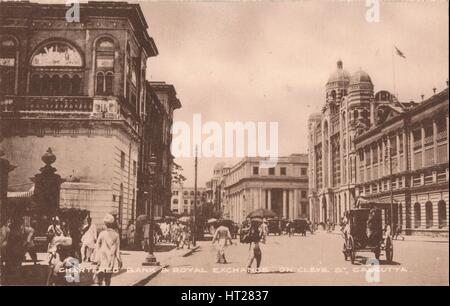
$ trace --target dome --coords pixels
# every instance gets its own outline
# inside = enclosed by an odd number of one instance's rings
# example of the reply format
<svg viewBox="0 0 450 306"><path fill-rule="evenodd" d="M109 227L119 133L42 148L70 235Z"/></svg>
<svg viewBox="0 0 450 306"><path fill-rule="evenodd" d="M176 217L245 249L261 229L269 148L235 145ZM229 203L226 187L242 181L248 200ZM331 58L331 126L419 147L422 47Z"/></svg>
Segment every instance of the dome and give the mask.
<svg viewBox="0 0 450 306"><path fill-rule="evenodd" d="M217 163L214 167L214 171L221 170L225 167L226 167L226 163L222 162Z"/></svg>
<svg viewBox="0 0 450 306"><path fill-rule="evenodd" d="M343 64L341 60L338 60L337 65L337 69L332 73L328 79L327 83L342 82L348 82L350 79L350 75L347 71L343 69Z"/></svg>
<svg viewBox="0 0 450 306"><path fill-rule="evenodd" d="M372 83L370 76L364 71L360 69L357 72L352 75L350 80L350 84L369 83L373 84Z"/></svg>

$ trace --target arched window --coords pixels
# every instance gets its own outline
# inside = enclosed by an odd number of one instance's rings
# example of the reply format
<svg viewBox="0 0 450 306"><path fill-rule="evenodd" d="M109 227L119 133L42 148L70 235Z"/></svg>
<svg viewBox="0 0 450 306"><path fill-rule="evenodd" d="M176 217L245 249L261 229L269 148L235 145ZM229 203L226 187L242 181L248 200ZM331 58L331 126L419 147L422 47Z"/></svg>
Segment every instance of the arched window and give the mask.
<svg viewBox="0 0 450 306"><path fill-rule="evenodd" d="M61 82L60 81L60 77L57 75L53 75L51 79L51 95L55 96L60 95L61 90L60 89Z"/></svg>
<svg viewBox="0 0 450 306"><path fill-rule="evenodd" d="M103 72L97 72L96 79L96 94L104 94L104 81L105 77Z"/></svg>
<svg viewBox="0 0 450 306"><path fill-rule="evenodd" d="M28 89L30 94L37 95L59 96L80 95L81 91L83 59L81 55L76 48L67 42L58 40L59 41L51 41L40 46L36 49L31 57L31 75Z"/></svg>
<svg viewBox="0 0 450 306"><path fill-rule="evenodd" d="M112 95L114 87L114 58L115 46L113 41L110 38L106 37L98 40L95 48L96 52L96 87L95 85L97 95Z"/></svg>
<svg viewBox="0 0 450 306"><path fill-rule="evenodd" d="M105 93L108 95L112 95L113 93L113 86L114 74L110 71L106 73L105 78Z"/></svg>
<svg viewBox="0 0 450 306"><path fill-rule="evenodd" d="M48 74L44 74L46 75L43 75L42 80L41 94L44 95L50 95L51 93L51 80L49 75Z"/></svg>
<svg viewBox="0 0 450 306"><path fill-rule="evenodd" d="M353 116L355 120L358 119L359 115L359 114L358 110L354 110L353 115Z"/></svg>
<svg viewBox="0 0 450 306"><path fill-rule="evenodd" d="M71 81L70 77L66 74L64 75L63 75L61 83L61 93L63 96L66 95L70 95L71 93Z"/></svg>
<svg viewBox="0 0 450 306"><path fill-rule="evenodd" d="M74 95L80 95L81 93L81 79L78 75L74 75L72 78L72 89L71 94Z"/></svg>
<svg viewBox="0 0 450 306"><path fill-rule="evenodd" d="M16 73L17 51L18 47L15 39L8 36L2 37L0 35L0 94L4 94L9 95L15 94L16 82Z"/></svg>
<svg viewBox="0 0 450 306"><path fill-rule="evenodd" d="M447 226L447 218L446 205L445 201L441 200L438 203L438 218L439 228L442 228Z"/></svg>
<svg viewBox="0 0 450 306"><path fill-rule="evenodd" d="M425 207L426 225L427 228L429 228L433 226L433 206L431 202L429 200L427 203L426 201Z"/></svg>
<svg viewBox="0 0 450 306"><path fill-rule="evenodd" d="M421 210L420 203L415 203L414 206L414 224L415 228L417 228L421 226Z"/></svg>
<svg viewBox="0 0 450 306"><path fill-rule="evenodd" d="M336 97L336 92L337 91L333 90L332 89L331 94L332 99L335 99Z"/></svg>
<svg viewBox="0 0 450 306"><path fill-rule="evenodd" d="M33 74L35 75L32 75L30 83L30 93L33 95L40 95L41 93L41 86L42 82L41 77L37 74Z"/></svg>

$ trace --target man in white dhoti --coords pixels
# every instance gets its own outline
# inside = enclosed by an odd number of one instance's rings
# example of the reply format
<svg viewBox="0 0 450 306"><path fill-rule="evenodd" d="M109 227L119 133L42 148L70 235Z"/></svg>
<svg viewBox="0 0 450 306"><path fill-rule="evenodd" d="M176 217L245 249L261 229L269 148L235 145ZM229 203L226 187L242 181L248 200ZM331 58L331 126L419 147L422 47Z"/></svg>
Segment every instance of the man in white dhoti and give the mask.
<svg viewBox="0 0 450 306"><path fill-rule="evenodd" d="M219 223L220 226L216 229L215 233L212 240L212 244L216 243L217 241L217 263L227 264L227 261L225 257L225 250L228 242L231 244L229 245L233 244L231 234L228 227L224 226L224 225Z"/></svg>

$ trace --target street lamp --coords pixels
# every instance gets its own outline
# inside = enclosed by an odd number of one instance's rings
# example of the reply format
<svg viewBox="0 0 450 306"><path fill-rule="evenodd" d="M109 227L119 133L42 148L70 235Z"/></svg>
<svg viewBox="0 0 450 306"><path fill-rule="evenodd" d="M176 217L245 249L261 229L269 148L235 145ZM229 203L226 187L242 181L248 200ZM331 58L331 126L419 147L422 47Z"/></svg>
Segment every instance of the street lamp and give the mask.
<svg viewBox="0 0 450 306"><path fill-rule="evenodd" d="M154 253L154 239L153 230L154 226L153 205L153 192L155 172L156 162L156 156L152 153L149 160L145 162L144 176L145 178L145 190L144 192L147 206L149 203L149 238L148 253L145 260L141 265L148 266L158 266L159 264Z"/></svg>

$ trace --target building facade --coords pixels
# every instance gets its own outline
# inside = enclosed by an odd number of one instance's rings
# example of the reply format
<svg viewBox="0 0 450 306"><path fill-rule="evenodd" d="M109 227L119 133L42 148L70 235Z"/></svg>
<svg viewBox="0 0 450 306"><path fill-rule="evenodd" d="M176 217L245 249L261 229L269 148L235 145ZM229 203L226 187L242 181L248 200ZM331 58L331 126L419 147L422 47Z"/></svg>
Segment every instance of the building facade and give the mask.
<svg viewBox="0 0 450 306"><path fill-rule="evenodd" d="M142 120L142 134L143 140L141 143L138 176L138 181L141 187L145 185L145 161L150 159L152 155L157 159L151 184L153 191L150 196L154 207L154 216L160 217L166 214L170 211L171 199L171 188L173 157L170 150L172 139L172 135L171 130L173 122L173 112L182 106L177 96L174 86L163 82L146 82L146 95L145 108L144 112L145 116ZM138 215L149 213L150 201L148 201L143 188L139 188L137 195L138 195L137 208Z"/></svg>
<svg viewBox="0 0 450 306"><path fill-rule="evenodd" d="M136 204L139 188L138 174L144 125L142 119L147 117L147 85L145 78L147 59L157 55L158 51L154 42L147 32L148 27L139 5L122 2L91 2L80 4L80 22L68 22L65 17L67 8L64 4L41 4L25 2L1 2L0 7L0 132L5 155L15 164L20 166L10 175L9 190L14 191L26 191L32 188L29 178L35 175L42 165L40 159L50 146L57 158L54 166L65 180L61 187L60 206L88 209L95 223L100 224L105 213L114 213L121 227L125 228L129 220L136 218ZM161 125L170 125L171 110L169 110L166 122ZM161 172L167 175L167 161ZM162 143L169 141L169 137L163 135ZM167 155L164 148L159 157ZM155 86L156 96L160 90Z"/></svg>
<svg viewBox="0 0 450 306"><path fill-rule="evenodd" d="M400 224L405 234L435 235L448 236L448 216L449 210L448 183L449 178L448 167L448 119L448 88L425 100L411 110L403 111L389 107L381 107L377 109L376 123L371 129L364 131L354 139L355 149L357 153L356 174L356 193L362 204L367 201L386 204L389 213L392 196L393 224ZM385 221L390 221L390 213L385 214Z"/></svg>
<svg viewBox="0 0 450 306"><path fill-rule="evenodd" d="M171 209L172 213L182 215L189 215L193 214L194 209L195 197L195 189L192 187L185 187L178 185L172 185ZM201 208L206 202L206 188L197 188L197 209L201 210Z"/></svg>
<svg viewBox="0 0 450 306"><path fill-rule="evenodd" d="M226 196L224 203L224 216L231 219L236 222L240 223L245 220L247 215L254 210L260 208L264 208L274 211L280 218L293 219L302 217L307 219L311 215L307 196L308 186L308 158L306 154L294 154L287 157L279 157L276 167L270 168L260 168L260 164L261 158L253 157L245 158L235 165L231 167L228 173L224 176L225 182L224 188Z"/></svg>
<svg viewBox="0 0 450 306"><path fill-rule="evenodd" d="M374 86L369 75L365 72L360 70L351 75L343 67L343 63L339 59L336 70L330 75L325 87L325 103L320 113L312 114L309 119L308 126L309 188L309 200L312 211L312 219L316 222L331 222L335 224L339 223L343 216L345 211L351 209L354 205L356 197L356 170L357 156L354 141L357 134L375 125L377 111L386 107L404 111L411 108L416 104L412 102L404 103L399 102L395 97L385 90L374 92Z"/></svg>

